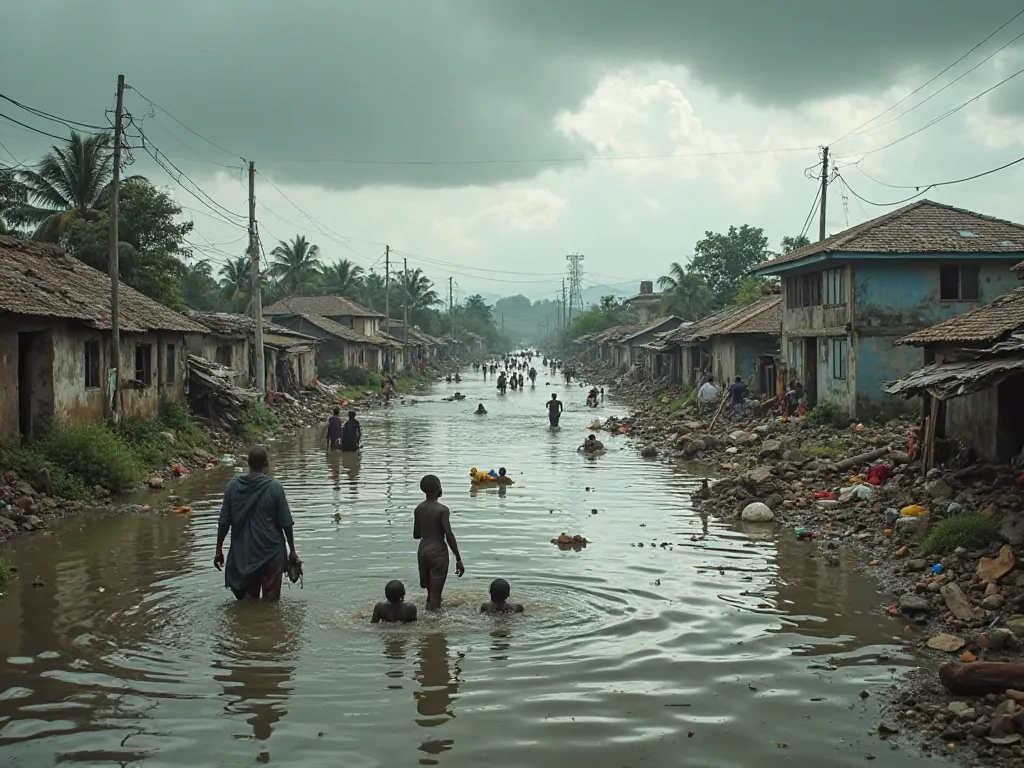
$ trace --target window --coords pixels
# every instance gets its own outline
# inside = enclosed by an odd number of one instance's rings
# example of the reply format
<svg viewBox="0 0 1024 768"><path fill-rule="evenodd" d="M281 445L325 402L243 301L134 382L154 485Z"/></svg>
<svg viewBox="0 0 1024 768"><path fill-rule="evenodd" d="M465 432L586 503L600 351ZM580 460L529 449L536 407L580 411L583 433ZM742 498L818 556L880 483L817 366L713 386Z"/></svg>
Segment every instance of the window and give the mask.
<svg viewBox="0 0 1024 768"><path fill-rule="evenodd" d="M101 370L100 345L99 341L90 341L84 343L84 355L85 381L84 385L86 389L99 388L101 384L100 374Z"/></svg>
<svg viewBox="0 0 1024 768"><path fill-rule="evenodd" d="M798 339L789 342L789 362L792 369L798 377L803 376L803 339Z"/></svg>
<svg viewBox="0 0 1024 768"><path fill-rule="evenodd" d="M940 299L944 301L978 301L980 297L980 290L979 267L970 265L955 265L945 264L940 266Z"/></svg>
<svg viewBox="0 0 1024 768"><path fill-rule="evenodd" d="M815 273L786 279L786 303L788 308L795 308L822 305L822 273Z"/></svg>
<svg viewBox="0 0 1024 768"><path fill-rule="evenodd" d="M215 362L225 367L232 368L232 345L219 345L215 351Z"/></svg>
<svg viewBox="0 0 1024 768"><path fill-rule="evenodd" d="M165 350L165 383L174 383L176 372L176 355L175 344L167 344Z"/></svg>
<svg viewBox="0 0 1024 768"><path fill-rule="evenodd" d="M844 269L840 267L831 269L825 271L824 275L825 287L825 305L842 305L846 303L844 289Z"/></svg>
<svg viewBox="0 0 1024 768"><path fill-rule="evenodd" d="M135 379L142 382L144 386L150 386L152 382L153 344L137 344L135 358Z"/></svg>
<svg viewBox="0 0 1024 768"><path fill-rule="evenodd" d="M830 340L831 377L834 379L844 380L847 376L847 359L848 341L844 338Z"/></svg>

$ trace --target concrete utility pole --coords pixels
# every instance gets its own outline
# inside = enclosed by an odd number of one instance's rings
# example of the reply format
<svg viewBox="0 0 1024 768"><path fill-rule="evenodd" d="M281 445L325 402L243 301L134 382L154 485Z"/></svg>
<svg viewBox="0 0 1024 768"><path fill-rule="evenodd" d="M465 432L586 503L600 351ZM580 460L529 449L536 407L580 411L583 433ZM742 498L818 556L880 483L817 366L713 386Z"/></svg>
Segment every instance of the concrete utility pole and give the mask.
<svg viewBox="0 0 1024 768"><path fill-rule="evenodd" d="M110 365L113 372L113 382L111 396L111 407L112 419L115 424L119 421L120 411L120 353L119 302L119 232L118 228L120 168L122 148L122 122L125 80L124 75L119 75L117 80L116 107L114 131L113 175L111 187L109 222L109 273L111 285L111 336Z"/></svg>
<svg viewBox="0 0 1024 768"><path fill-rule="evenodd" d="M252 284L252 310L255 328L255 344L253 353L255 360L255 369L258 391L266 398L266 380L265 361L263 341L263 325L259 238L256 226L255 171L254 162L250 161L249 166L249 236L251 260Z"/></svg>
<svg viewBox="0 0 1024 768"><path fill-rule="evenodd" d="M455 322L453 298L453 277L449 277L449 307L451 322L451 335L453 343L455 339Z"/></svg>
<svg viewBox="0 0 1024 768"><path fill-rule="evenodd" d="M566 328L566 291L565 280L563 277L562 282L561 313L561 326L564 332Z"/></svg>
<svg viewBox="0 0 1024 768"><path fill-rule="evenodd" d="M829 168L829 149L827 146L822 148L822 160L821 183L819 218L819 241L826 239L826 212L827 192Z"/></svg>
<svg viewBox="0 0 1024 768"><path fill-rule="evenodd" d="M408 286L408 276L407 259L403 258L403 283L404 287L403 310L403 328L404 336L403 340L404 344L403 351L403 355L404 367L408 367L409 362L408 347L408 326L409 322L408 315L408 301L409 297Z"/></svg>
<svg viewBox="0 0 1024 768"><path fill-rule="evenodd" d="M385 332L390 334L390 296L389 283L390 279L389 272L389 256L390 250L389 245L386 245L385 260Z"/></svg>

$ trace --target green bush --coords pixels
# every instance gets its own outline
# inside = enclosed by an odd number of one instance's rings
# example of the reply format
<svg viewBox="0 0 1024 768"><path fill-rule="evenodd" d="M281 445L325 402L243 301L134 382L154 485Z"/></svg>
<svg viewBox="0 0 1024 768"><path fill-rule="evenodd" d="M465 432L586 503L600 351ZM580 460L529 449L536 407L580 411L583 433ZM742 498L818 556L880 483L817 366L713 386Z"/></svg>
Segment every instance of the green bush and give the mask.
<svg viewBox="0 0 1024 768"><path fill-rule="evenodd" d="M848 413L839 406L833 403L820 403L805 414L803 421L811 426L827 426L837 429L846 429L853 422Z"/></svg>
<svg viewBox="0 0 1024 768"><path fill-rule="evenodd" d="M83 425L71 427L55 427L36 445L48 461L90 486L99 484L115 493L129 489L140 482L145 468L139 457L126 440L106 426L98 425Z"/></svg>
<svg viewBox="0 0 1024 768"><path fill-rule="evenodd" d="M921 544L924 554L949 554L959 546L971 550L983 549L1000 538L999 523L993 519L971 514L962 514L944 520L937 524Z"/></svg>
<svg viewBox="0 0 1024 768"><path fill-rule="evenodd" d="M176 434L176 442L186 446L195 448L202 447L209 447L210 442L206 435L200 430L192 418L191 412L188 406L182 403L169 402L164 404L159 408L158 421Z"/></svg>
<svg viewBox="0 0 1024 768"><path fill-rule="evenodd" d="M333 383L340 383L346 368L345 362L343 358L333 358L326 361L319 372L319 377L326 382Z"/></svg>
<svg viewBox="0 0 1024 768"><path fill-rule="evenodd" d="M246 441L256 442L275 430L280 426L280 421L274 412L264 404L259 402L252 402L242 410L238 424L238 432Z"/></svg>
<svg viewBox="0 0 1024 768"><path fill-rule="evenodd" d="M826 457L837 460L843 457L850 448L850 444L842 440L835 440L819 445L809 445L801 447L801 451L812 457L819 458Z"/></svg>
<svg viewBox="0 0 1024 768"><path fill-rule="evenodd" d="M12 577L12 572L10 564L7 560L0 558L0 585L2 585L9 581Z"/></svg>
<svg viewBox="0 0 1024 768"><path fill-rule="evenodd" d="M166 427L156 419L125 418L117 425L116 430L117 435L128 444L141 464L146 467L154 467L161 466L172 456L174 449L174 441L168 437L168 433Z"/></svg>
<svg viewBox="0 0 1024 768"><path fill-rule="evenodd" d="M81 478L61 466L57 466L44 455L39 445L20 446L15 443L0 447L0 468L12 471L18 476L34 485L37 484L40 473L44 468L50 471L54 494L61 498L84 500L92 497L90 486Z"/></svg>

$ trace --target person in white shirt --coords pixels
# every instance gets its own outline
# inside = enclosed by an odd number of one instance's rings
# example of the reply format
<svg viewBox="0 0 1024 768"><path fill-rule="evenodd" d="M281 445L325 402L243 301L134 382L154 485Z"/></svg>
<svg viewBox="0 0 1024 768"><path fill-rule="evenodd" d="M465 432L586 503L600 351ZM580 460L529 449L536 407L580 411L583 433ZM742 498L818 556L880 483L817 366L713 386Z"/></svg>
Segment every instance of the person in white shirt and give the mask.
<svg viewBox="0 0 1024 768"><path fill-rule="evenodd" d="M708 410L717 400L719 396L719 391L712 382L710 378L707 378L698 390L697 397L698 410L701 412Z"/></svg>

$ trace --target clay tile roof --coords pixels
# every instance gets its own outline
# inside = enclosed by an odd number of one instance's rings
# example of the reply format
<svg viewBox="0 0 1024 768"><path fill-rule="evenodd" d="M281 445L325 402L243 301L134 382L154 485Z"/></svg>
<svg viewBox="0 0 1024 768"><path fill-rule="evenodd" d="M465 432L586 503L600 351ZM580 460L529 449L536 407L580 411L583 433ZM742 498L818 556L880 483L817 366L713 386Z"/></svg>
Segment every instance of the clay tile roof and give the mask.
<svg viewBox="0 0 1024 768"><path fill-rule="evenodd" d="M770 274L773 267L813 256L838 253L987 253L1012 255L1024 253L1024 225L1019 224L927 200L920 200L844 231L756 266L750 271Z"/></svg>
<svg viewBox="0 0 1024 768"><path fill-rule="evenodd" d="M353 343L376 344L374 340L354 330L322 316L311 314L301 314L302 320L334 336Z"/></svg>
<svg viewBox="0 0 1024 768"><path fill-rule="evenodd" d="M916 346L945 343L955 344L988 343L999 341L1024 326L1024 287L1014 289L984 306L908 335L896 341L896 345L911 345Z"/></svg>
<svg viewBox="0 0 1024 768"><path fill-rule="evenodd" d="M382 314L366 308L348 298L328 295L329 296L297 296L279 300L264 310L264 314L273 315L304 315L374 317L383 318Z"/></svg>
<svg viewBox="0 0 1024 768"><path fill-rule="evenodd" d="M682 327L665 338L669 342L685 343L705 340L715 336L738 334L761 333L781 336L783 308L781 295L773 294L762 298L751 304L740 307L731 307L697 321L691 325Z"/></svg>
<svg viewBox="0 0 1024 768"><path fill-rule="evenodd" d="M1018 276L1024 277L1024 260L1011 268L1011 272L1012 271L1018 274Z"/></svg>
<svg viewBox="0 0 1024 768"><path fill-rule="evenodd" d="M677 325L683 321L674 315L670 315L659 318L641 326L637 331L628 334L620 340L626 343L648 332L657 330L675 321Z"/></svg>
<svg viewBox="0 0 1024 768"><path fill-rule="evenodd" d="M0 312L41 317L52 317L77 321L101 329L110 329L110 281L109 276L73 258L57 246L0 235ZM149 298L122 283L119 288L119 328L126 332L142 332L153 330L206 333L203 326Z"/></svg>
<svg viewBox="0 0 1024 768"><path fill-rule="evenodd" d="M232 313L203 312L188 310L184 313L191 319L203 326L211 333L219 336L228 337L244 338L254 334L255 322L253 318L248 315ZM292 337L299 340L310 341L318 341L315 338L276 324L264 318L264 333Z"/></svg>

